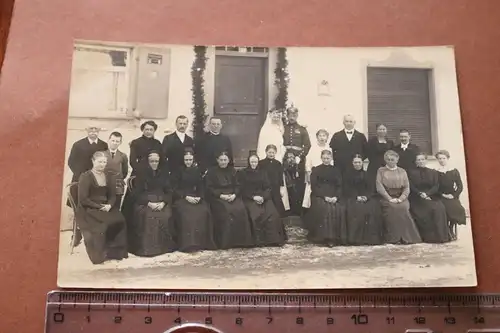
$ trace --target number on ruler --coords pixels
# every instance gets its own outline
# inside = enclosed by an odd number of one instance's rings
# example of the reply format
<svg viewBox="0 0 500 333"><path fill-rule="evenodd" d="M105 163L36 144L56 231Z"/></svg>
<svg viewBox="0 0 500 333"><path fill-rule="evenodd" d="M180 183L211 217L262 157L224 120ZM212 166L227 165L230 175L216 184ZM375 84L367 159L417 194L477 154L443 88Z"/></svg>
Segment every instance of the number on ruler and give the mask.
<svg viewBox="0 0 500 333"><path fill-rule="evenodd" d="M152 324L152 317L148 316L146 316L144 320L144 323L147 324Z"/></svg>
<svg viewBox="0 0 500 333"><path fill-rule="evenodd" d="M174 321L175 324L181 324L182 322L182 321L181 317L177 317Z"/></svg>
<svg viewBox="0 0 500 333"><path fill-rule="evenodd" d="M87 323L90 323L91 321L91 316L89 315L86 316Z"/></svg>
<svg viewBox="0 0 500 333"><path fill-rule="evenodd" d="M334 318L330 317L327 317L326 320L327 325L333 325L334 323Z"/></svg>
<svg viewBox="0 0 500 333"><path fill-rule="evenodd" d="M273 317L266 317L268 325L269 323L270 325L273 321Z"/></svg>
<svg viewBox="0 0 500 333"><path fill-rule="evenodd" d="M304 318L302 317L297 317L296 320L296 324L299 325L303 325L304 323Z"/></svg>
<svg viewBox="0 0 500 333"><path fill-rule="evenodd" d="M454 317L445 317L444 319L445 323L449 325L453 325L456 324L456 318Z"/></svg>
<svg viewBox="0 0 500 333"><path fill-rule="evenodd" d="M62 313L58 312L53 314L53 321L57 323L63 323L64 321L64 314Z"/></svg>
<svg viewBox="0 0 500 333"><path fill-rule="evenodd" d="M237 325L241 325L239 326L243 325L243 318L239 317L238 316L235 320L235 324Z"/></svg>
<svg viewBox="0 0 500 333"><path fill-rule="evenodd" d="M386 317L386 320L387 324L395 324L395 318L393 317Z"/></svg>
<svg viewBox="0 0 500 333"><path fill-rule="evenodd" d="M426 324L426 318L424 317L415 317L414 320L416 324L422 325Z"/></svg>
<svg viewBox="0 0 500 333"><path fill-rule="evenodd" d="M212 325L213 323L212 317L206 317L205 320L205 324L208 325Z"/></svg>
<svg viewBox="0 0 500 333"><path fill-rule="evenodd" d="M355 325L361 325L368 324L368 316L365 314L359 314L357 315L355 314L351 316L351 318L353 321Z"/></svg>
<svg viewBox="0 0 500 333"><path fill-rule="evenodd" d="M121 324L122 322L122 317L120 316L115 316L114 319L114 323L117 324Z"/></svg>
<svg viewBox="0 0 500 333"><path fill-rule="evenodd" d="M474 324L484 324L485 322L485 321L484 317L474 317L473 322L474 320Z"/></svg>

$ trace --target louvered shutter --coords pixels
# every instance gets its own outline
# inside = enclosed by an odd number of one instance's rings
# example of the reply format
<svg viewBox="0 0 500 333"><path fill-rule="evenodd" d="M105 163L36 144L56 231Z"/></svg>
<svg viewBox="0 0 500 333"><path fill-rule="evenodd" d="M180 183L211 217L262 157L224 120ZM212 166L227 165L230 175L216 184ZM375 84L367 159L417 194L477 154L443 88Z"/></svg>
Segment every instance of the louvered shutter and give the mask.
<svg viewBox="0 0 500 333"><path fill-rule="evenodd" d="M432 141L429 90L429 79L430 69L382 68L370 67L367 71L368 119L369 135L373 137L376 133L376 124L381 123L387 125L389 138L399 142L399 130L406 129L411 133L411 141L419 146L420 150L432 155Z"/></svg>

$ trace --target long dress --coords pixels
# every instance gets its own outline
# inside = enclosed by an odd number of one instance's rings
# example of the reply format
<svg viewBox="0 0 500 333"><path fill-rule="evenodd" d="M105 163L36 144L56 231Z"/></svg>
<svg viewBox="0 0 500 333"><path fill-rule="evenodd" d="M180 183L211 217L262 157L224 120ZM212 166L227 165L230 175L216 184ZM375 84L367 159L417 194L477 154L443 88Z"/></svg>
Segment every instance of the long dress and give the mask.
<svg viewBox="0 0 500 333"><path fill-rule="evenodd" d="M110 174L106 178L106 184L99 184L91 169L81 174L79 178L78 191L78 207L76 213L76 222L78 227L82 233L87 254L93 264L101 264L108 260L120 260L128 257L127 248L126 227L125 220L120 211L116 209L112 209L107 212L99 210L107 203L113 207L116 199L116 181Z"/></svg>
<svg viewBox="0 0 500 333"><path fill-rule="evenodd" d="M178 247L180 252L192 252L202 250L212 250L216 248L213 232L213 223L208 205L205 200L205 196L201 171L196 165L188 168L184 166L175 177L174 184L174 203L173 208L175 220ZM186 196L198 197L202 199L196 204L191 203L186 200Z"/></svg>
<svg viewBox="0 0 500 333"><path fill-rule="evenodd" d="M376 193L376 188L375 184L376 182L377 172L379 168L385 166L384 154L389 150L391 150L394 146L394 142L391 140L386 140L386 142L379 142L379 140L376 136L369 139L366 148L366 157L368 158L369 162L367 169L367 173L368 181L370 186L370 190Z"/></svg>
<svg viewBox="0 0 500 333"><path fill-rule="evenodd" d="M455 168L450 170L442 171L438 170L439 187L438 194L440 195L440 199L444 205L446 209L447 218L450 224L466 225L466 214L465 209L462 205L459 198L463 190L463 183L459 171ZM449 194L453 195L453 199L448 199L441 196L443 194Z"/></svg>
<svg viewBox="0 0 500 333"><path fill-rule="evenodd" d="M133 219L128 220L128 226L129 252L137 256L150 257L172 252L176 249L174 224L172 217L172 191L166 171L159 169L154 171L150 167L146 167L141 171L139 171L136 180L134 191L134 212ZM148 202L157 203L163 202L166 205L160 211L156 211L148 206Z"/></svg>
<svg viewBox="0 0 500 333"><path fill-rule="evenodd" d="M284 185L284 180L283 176L284 172L282 163L275 159L270 159L266 158L259 161L258 168L266 173L268 179L270 183L271 189L271 197L273 202L281 217L286 217L285 209L282 198L280 190Z"/></svg>
<svg viewBox="0 0 500 333"><path fill-rule="evenodd" d="M381 203L384 228L385 242L394 244L399 243L407 244L420 243L422 240L414 221L410 213L410 205L408 200L408 196L410 192L410 187L408 177L406 171L399 167L392 169L385 166L380 168L377 173L376 184L377 191L381 197L380 203ZM391 203L389 200L395 198L403 201L399 203Z"/></svg>
<svg viewBox="0 0 500 333"><path fill-rule="evenodd" d="M410 209L422 239L425 243L443 243L451 240L451 236L449 232L446 210L441 200L435 199L439 188L438 171L425 167L418 167L409 171L409 177L411 193L409 197L410 203ZM430 200L421 198L419 195L421 193L426 193Z"/></svg>
<svg viewBox="0 0 500 333"><path fill-rule="evenodd" d="M266 147L271 144L276 146L277 150L274 159L282 163L286 152L283 139L284 127L282 120L277 124L273 123L271 114L268 115L259 133L257 148L257 154L261 162L267 158ZM290 206L288 193L286 185L283 188L284 191L283 196L279 196L281 204L275 203L275 204L282 217L281 206L286 211L290 210ZM285 178L284 174L282 171L280 178L282 178L284 184Z"/></svg>
<svg viewBox="0 0 500 333"><path fill-rule="evenodd" d="M307 238L313 243L331 245L345 245L347 242L347 234L345 218L345 207L341 204L342 188L342 179L340 171L338 168L331 165L320 165L312 169L311 180L311 187L312 191L311 198L311 206L305 217L307 221L306 223L309 231ZM335 203L329 203L325 201L325 197L335 197L339 200Z"/></svg>
<svg viewBox="0 0 500 333"><path fill-rule="evenodd" d="M237 179L236 170L230 166L223 168L216 166L209 169L205 177L210 207L214 221L214 236L216 244L221 249L248 247L255 245L253 238L251 224L240 194L240 186ZM235 201L229 202L220 198L221 195L229 195L234 193L236 196Z"/></svg>
<svg viewBox="0 0 500 333"><path fill-rule="evenodd" d="M286 240L286 234L284 225L272 201L271 187L265 171L257 169L252 169L248 167L238 173L241 189L242 198L253 227L254 235L256 246L279 246L284 244ZM253 199L254 196L261 196L265 201L261 204L257 204Z"/></svg>
<svg viewBox="0 0 500 333"><path fill-rule="evenodd" d="M367 172L363 170L356 170L353 168L346 171L343 181L343 191L346 202L347 237L349 245L375 245L383 243L383 238L382 229L383 227L380 203L377 197L372 193ZM357 198L363 196L368 199L366 202L358 201Z"/></svg>
<svg viewBox="0 0 500 333"><path fill-rule="evenodd" d="M306 158L305 165L305 169L306 173L311 173L313 167L318 166L322 164L321 156L321 152L324 150L332 151L328 144L320 145L316 141L316 144L313 144ZM309 208L311 203L311 187L310 182L305 184L305 188L304 199L303 197L302 207ZM333 159L332 164L333 166Z"/></svg>

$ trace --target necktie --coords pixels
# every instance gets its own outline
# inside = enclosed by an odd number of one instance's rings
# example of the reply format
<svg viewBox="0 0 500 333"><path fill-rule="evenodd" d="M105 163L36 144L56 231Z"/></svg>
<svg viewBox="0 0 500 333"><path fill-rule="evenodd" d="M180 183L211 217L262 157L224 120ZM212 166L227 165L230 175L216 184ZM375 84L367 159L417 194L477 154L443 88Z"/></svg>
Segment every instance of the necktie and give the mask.
<svg viewBox="0 0 500 333"><path fill-rule="evenodd" d="M115 154L113 151L111 154L112 159L113 157L114 159Z"/></svg>
<svg viewBox="0 0 500 333"><path fill-rule="evenodd" d="M91 145L96 145L97 143L96 142L92 142Z"/></svg>

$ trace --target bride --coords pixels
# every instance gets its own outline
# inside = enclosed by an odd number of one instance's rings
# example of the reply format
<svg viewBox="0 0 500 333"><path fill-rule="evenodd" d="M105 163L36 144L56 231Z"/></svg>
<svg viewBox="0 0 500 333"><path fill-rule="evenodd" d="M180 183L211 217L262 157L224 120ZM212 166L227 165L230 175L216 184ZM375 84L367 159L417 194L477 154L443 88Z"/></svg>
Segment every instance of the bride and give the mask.
<svg viewBox="0 0 500 333"><path fill-rule="evenodd" d="M267 114L265 121L260 131L258 139L257 150L257 154L260 160L267 158L266 147L271 144L276 146L277 150L274 158L282 164L286 151L283 138L284 132L284 126L282 118L282 112L273 107ZM285 210L290 210L288 196L285 185L282 195L282 199Z"/></svg>

